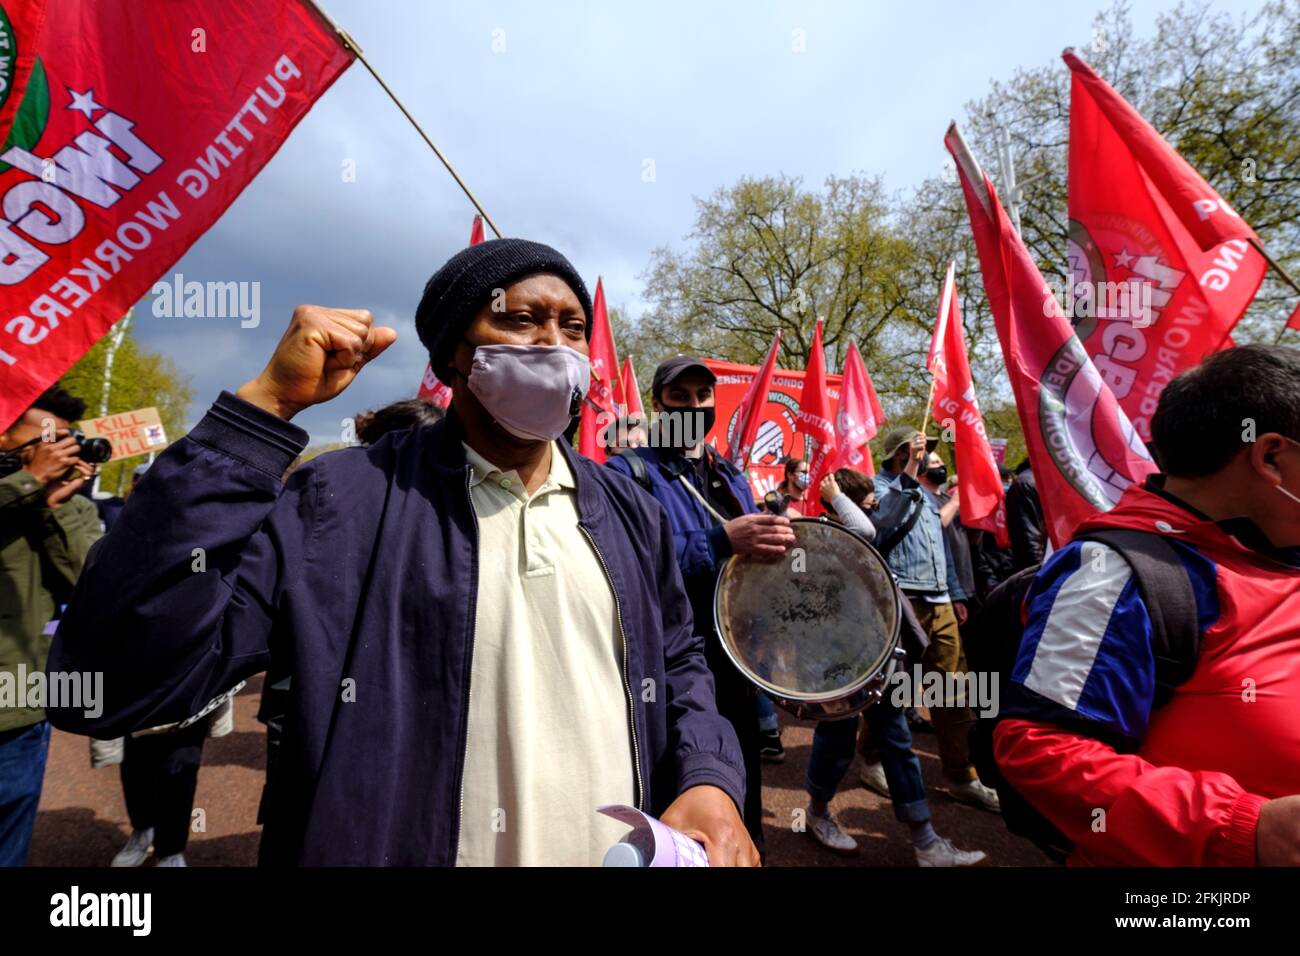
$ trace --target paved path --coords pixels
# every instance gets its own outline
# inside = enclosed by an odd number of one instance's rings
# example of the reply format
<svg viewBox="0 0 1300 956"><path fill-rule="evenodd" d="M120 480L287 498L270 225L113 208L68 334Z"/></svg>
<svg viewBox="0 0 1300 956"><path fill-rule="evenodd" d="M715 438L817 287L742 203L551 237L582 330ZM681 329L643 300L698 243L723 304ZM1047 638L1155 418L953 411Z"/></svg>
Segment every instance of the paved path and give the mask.
<svg viewBox="0 0 1300 956"><path fill-rule="evenodd" d="M794 811L807 805L802 778L811 745L811 724L788 722L783 732L787 754L784 764L765 766L764 796L770 866L913 866L914 860L905 826L895 821L888 801L858 784L860 765L856 761L832 807L842 826L862 844L858 856L842 857L820 848L807 833L793 832ZM30 863L41 866L105 866L124 842L129 830L117 768L90 769L87 739L55 731L33 843ZM192 866L255 866L260 832L255 819L265 768L264 729L254 718L260 698L261 678L255 678L236 700L236 727L232 735L207 741L194 805L204 811L204 831L192 834L186 857ZM919 736L914 744L922 763L937 831L962 847L984 849L995 865L1045 865L1047 860L1033 846L1007 833L999 817L952 802L945 796L932 736Z"/></svg>

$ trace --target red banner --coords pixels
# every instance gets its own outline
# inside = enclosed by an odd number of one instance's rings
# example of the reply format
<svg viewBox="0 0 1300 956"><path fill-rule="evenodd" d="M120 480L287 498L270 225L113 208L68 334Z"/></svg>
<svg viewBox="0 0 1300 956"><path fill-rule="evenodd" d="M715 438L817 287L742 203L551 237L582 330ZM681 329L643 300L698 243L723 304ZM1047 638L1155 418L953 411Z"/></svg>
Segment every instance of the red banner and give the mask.
<svg viewBox="0 0 1300 956"><path fill-rule="evenodd" d="M48 79L43 65L37 55L37 46L47 8L47 0L25 0L0 4L0 143L7 145L26 145L44 122L44 115L48 110ZM33 96L29 101L25 95L29 81L34 81ZM20 105L25 107L20 118ZM19 126L11 137L16 122Z"/></svg>
<svg viewBox="0 0 1300 956"><path fill-rule="evenodd" d="M1127 486L1155 470L1155 466L1123 410L1099 374L1020 237L1009 220L992 185L953 124L944 141L955 159L981 264L984 285L1013 390L1051 540L1056 548L1064 545L1081 519L1113 507Z"/></svg>
<svg viewBox="0 0 1300 956"><path fill-rule="evenodd" d="M884 413L856 343L851 343L846 357L841 396L835 420L836 437L838 452L835 468L847 467L861 471L868 475L875 475L874 465L867 442L875 437L885 420Z"/></svg>
<svg viewBox="0 0 1300 956"><path fill-rule="evenodd" d="M741 400L738 412L739 416L735 433L735 440L729 444L724 454L737 468L744 469L750 457L766 405L766 397L771 388L782 333L778 330L757 375L753 379Z"/></svg>
<svg viewBox="0 0 1300 956"><path fill-rule="evenodd" d="M1001 546L1009 546L1004 507L1004 490L977 400L968 361L958 295L955 286L955 266L950 263L942 293L928 363L935 382L932 411L935 422L953 443L958 482L961 524L992 532Z"/></svg>
<svg viewBox="0 0 1300 956"><path fill-rule="evenodd" d="M837 455L834 425L835 417L834 404L827 388L823 342L823 323L819 318L811 345L798 416L800 431L806 435L811 494L804 500L803 513L807 518L822 515L823 509L818 491L821 481L833 468Z"/></svg>
<svg viewBox="0 0 1300 956"><path fill-rule="evenodd" d="M1143 440L1150 439L1150 420L1163 387L1180 372L1229 344L1226 338L1252 300L1263 278L1267 262L1247 241L1255 235L1241 218L1221 214L1227 207L1213 189L1120 96L1076 56L1065 55L1072 71L1069 160L1069 223L1070 304L1078 337ZM1232 227L1233 237L1204 252L1185 221L1175 212L1145 159L1173 154L1181 184Z"/></svg>
<svg viewBox="0 0 1300 956"><path fill-rule="evenodd" d="M809 452L805 436L798 433L797 413L803 388L804 372L778 369L774 372L746 471L756 498L760 500L767 492L776 488L783 478L783 462L789 455L807 459ZM741 401L760 368L704 358L704 364L718 377L715 389L716 421L706 440L720 450L730 448L738 437ZM827 391L836 403L840 398L841 375L826 375Z"/></svg>
<svg viewBox="0 0 1300 956"><path fill-rule="evenodd" d="M591 377L587 400L582 406L578 436L578 449L580 453L602 464L607 458L606 450L600 441L600 434L617 419L623 402L620 372L612 330L608 317L602 280L598 277L593 306L593 322L589 346Z"/></svg>
<svg viewBox="0 0 1300 956"><path fill-rule="evenodd" d="M14 421L35 397L82 356L217 219L272 156L315 101L352 61L328 26L305 5L274 0L62 0L50 4L35 46L47 83L28 82L18 112L42 116L38 129L19 145L11 139L0 155L0 194L6 219L0 227L0 424ZM0 0L6 12L25 6ZM34 38L18 36L23 47Z"/></svg>
<svg viewBox="0 0 1300 956"><path fill-rule="evenodd" d="M628 415L644 416L641 394L636 378L631 354L625 359L621 375L622 389Z"/></svg>
<svg viewBox="0 0 1300 956"><path fill-rule="evenodd" d="M1105 116L1113 131L1144 175L1152 190L1162 196L1167 208L1203 250L1210 250L1230 240L1248 240L1254 237L1253 230L1204 180L1200 175L1147 121L1076 54L1068 49L1062 56L1073 75L1071 114L1084 98ZM1109 154L1100 153L1091 155L1092 161L1110 161ZM1074 128L1072 123L1071 139L1073 147Z"/></svg>

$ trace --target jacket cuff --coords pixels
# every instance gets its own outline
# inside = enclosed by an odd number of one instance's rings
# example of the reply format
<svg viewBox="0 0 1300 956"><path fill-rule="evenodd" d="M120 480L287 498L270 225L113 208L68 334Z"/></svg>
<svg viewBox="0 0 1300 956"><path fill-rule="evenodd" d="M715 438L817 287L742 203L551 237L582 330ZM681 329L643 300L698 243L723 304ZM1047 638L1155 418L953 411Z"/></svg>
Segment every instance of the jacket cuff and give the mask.
<svg viewBox="0 0 1300 956"><path fill-rule="evenodd" d="M733 554L730 540L723 525L716 525L708 530L708 542L716 563L719 563Z"/></svg>
<svg viewBox="0 0 1300 956"><path fill-rule="evenodd" d="M677 791L678 796L692 787L706 785L718 787L728 794L736 805L738 813L744 815L745 782L743 774L716 755L701 752L688 755L680 760Z"/></svg>
<svg viewBox="0 0 1300 956"><path fill-rule="evenodd" d="M1215 851L1213 863L1218 865L1243 867L1258 865L1256 832L1260 810L1267 798L1251 793L1243 793L1232 806L1227 825L1222 832L1222 843Z"/></svg>
<svg viewBox="0 0 1300 956"><path fill-rule="evenodd" d="M293 461L306 447L309 435L305 430L223 390L208 412L187 437L216 451L238 459L272 476L278 481Z"/></svg>
<svg viewBox="0 0 1300 956"><path fill-rule="evenodd" d="M45 486L34 475L24 469L20 469L0 479L0 506L23 507L38 503L44 505L44 494Z"/></svg>

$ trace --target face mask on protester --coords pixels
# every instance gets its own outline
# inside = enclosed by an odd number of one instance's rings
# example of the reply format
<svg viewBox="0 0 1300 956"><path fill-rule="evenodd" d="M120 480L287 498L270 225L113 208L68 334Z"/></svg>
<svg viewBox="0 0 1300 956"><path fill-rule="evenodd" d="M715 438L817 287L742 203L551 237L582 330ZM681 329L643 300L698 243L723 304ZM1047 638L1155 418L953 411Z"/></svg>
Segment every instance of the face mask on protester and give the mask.
<svg viewBox="0 0 1300 956"><path fill-rule="evenodd" d="M660 441L665 443L667 447L682 448L692 447L703 442L704 437L713 428L716 418L716 407L693 408L664 405L657 423L657 428ZM695 442L688 444L684 440L688 437L696 438ZM664 416L671 416L672 424L665 420Z"/></svg>
<svg viewBox="0 0 1300 956"><path fill-rule="evenodd" d="M947 481L948 475L946 466L941 466L930 468L925 471L926 478L932 483L938 485L942 485Z"/></svg>
<svg viewBox="0 0 1300 956"><path fill-rule="evenodd" d="M802 490L809 487L811 480L809 474L805 473L796 474L794 481L795 486Z"/></svg>
<svg viewBox="0 0 1300 956"><path fill-rule="evenodd" d="M589 386L591 373L589 358L564 345L543 346L496 344L476 346L467 384L484 408L506 431L523 440L550 441L561 436L578 413Z"/></svg>

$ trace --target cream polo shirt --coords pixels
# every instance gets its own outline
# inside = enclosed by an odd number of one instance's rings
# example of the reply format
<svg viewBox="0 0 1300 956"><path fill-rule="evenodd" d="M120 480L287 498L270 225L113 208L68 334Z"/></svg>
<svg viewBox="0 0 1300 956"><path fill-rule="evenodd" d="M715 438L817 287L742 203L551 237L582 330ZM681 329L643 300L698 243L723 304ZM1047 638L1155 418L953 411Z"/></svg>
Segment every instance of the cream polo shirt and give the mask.
<svg viewBox="0 0 1300 956"><path fill-rule="evenodd" d="M550 474L530 497L515 471L504 472L465 445L472 472L471 493L479 534L479 570L470 688L468 732L457 865L599 865L607 848L625 836L628 827L594 812L598 804L635 802L635 785L628 703L623 670L624 650L612 588L591 542L579 527L574 477L559 448L553 444Z"/></svg>

